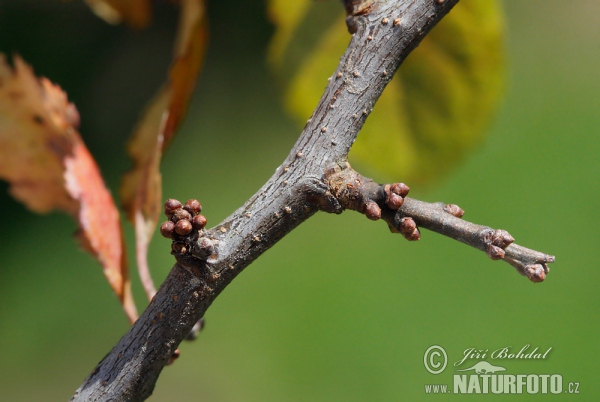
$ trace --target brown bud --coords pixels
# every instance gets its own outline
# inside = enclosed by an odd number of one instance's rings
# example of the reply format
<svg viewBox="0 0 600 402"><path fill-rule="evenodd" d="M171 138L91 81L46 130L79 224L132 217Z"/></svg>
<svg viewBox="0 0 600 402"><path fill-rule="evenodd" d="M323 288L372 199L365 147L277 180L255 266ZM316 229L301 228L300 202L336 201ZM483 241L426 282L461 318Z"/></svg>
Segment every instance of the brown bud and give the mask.
<svg viewBox="0 0 600 402"><path fill-rule="evenodd" d="M166 364L167 365L171 365L176 359L180 357L180 353L179 349L176 349L170 357Z"/></svg>
<svg viewBox="0 0 600 402"><path fill-rule="evenodd" d="M205 216L201 215L197 215L193 217L192 224L193 228L197 230L202 230L206 225L207 224L207 220Z"/></svg>
<svg viewBox="0 0 600 402"><path fill-rule="evenodd" d="M415 222L412 218L408 217L405 217L401 219L400 224L400 232L404 234L405 233L410 233L414 231L417 227Z"/></svg>
<svg viewBox="0 0 600 402"><path fill-rule="evenodd" d="M182 220L191 221L192 217L192 215L187 211L183 209L178 209L173 212L173 213L171 217L171 221L178 222Z"/></svg>
<svg viewBox="0 0 600 402"><path fill-rule="evenodd" d="M202 208L201 204L195 199L191 199L186 202L186 204L182 207L187 211L193 216L197 215L201 212Z"/></svg>
<svg viewBox="0 0 600 402"><path fill-rule="evenodd" d="M508 232L504 230L498 229L493 234L491 240L492 244L499 247L504 248L505 248L509 245L514 242L514 239Z"/></svg>
<svg viewBox="0 0 600 402"><path fill-rule="evenodd" d="M454 204L448 204L444 206L444 211L458 218L462 218L464 214L464 210L461 209L458 205Z"/></svg>
<svg viewBox="0 0 600 402"><path fill-rule="evenodd" d="M214 252L214 246L213 242L209 239L205 237L200 240L198 244L198 252L194 254L198 257L205 259L211 256Z"/></svg>
<svg viewBox="0 0 600 402"><path fill-rule="evenodd" d="M533 282L535 283L544 281L546 276L545 268L540 264L532 264L534 265L529 265L525 267L525 273L528 278Z"/></svg>
<svg viewBox="0 0 600 402"><path fill-rule="evenodd" d="M390 190L394 193L401 196L401 197L405 197L409 193L410 189L406 184L402 183L395 183L391 185Z"/></svg>
<svg viewBox="0 0 600 402"><path fill-rule="evenodd" d="M160 228L160 232L163 237L167 238L171 238L172 235L175 228L175 224L171 221L166 221L161 224Z"/></svg>
<svg viewBox="0 0 600 402"><path fill-rule="evenodd" d="M166 216L170 218L174 212L182 207L182 206L181 202L175 199L169 199L165 202L164 207L164 212Z"/></svg>
<svg viewBox="0 0 600 402"><path fill-rule="evenodd" d="M404 198L396 193L390 192L390 193L386 200L386 204L390 209L395 210L399 209L403 204L404 200Z"/></svg>
<svg viewBox="0 0 600 402"><path fill-rule="evenodd" d="M175 232L180 235L184 236L188 234L192 231L192 225L189 220L179 220L175 225Z"/></svg>
<svg viewBox="0 0 600 402"><path fill-rule="evenodd" d="M365 214L369 220L377 220L381 218L381 210L377 203L373 201L369 201L366 205L365 210Z"/></svg>
<svg viewBox="0 0 600 402"><path fill-rule="evenodd" d="M495 260L503 259L505 255L505 253L503 249L494 245L489 245L487 250L487 254L490 259Z"/></svg>
<svg viewBox="0 0 600 402"><path fill-rule="evenodd" d="M403 235L408 241L416 241L420 240L420 232L417 227L414 231L409 234Z"/></svg>
<svg viewBox="0 0 600 402"><path fill-rule="evenodd" d="M399 230L402 235L406 239L410 241L415 241L420 240L420 233L417 227L415 222L412 218L408 217L401 218Z"/></svg>
<svg viewBox="0 0 600 402"><path fill-rule="evenodd" d="M543 269L545 274L548 274L550 270L547 264L545 263L540 264L542 265Z"/></svg>

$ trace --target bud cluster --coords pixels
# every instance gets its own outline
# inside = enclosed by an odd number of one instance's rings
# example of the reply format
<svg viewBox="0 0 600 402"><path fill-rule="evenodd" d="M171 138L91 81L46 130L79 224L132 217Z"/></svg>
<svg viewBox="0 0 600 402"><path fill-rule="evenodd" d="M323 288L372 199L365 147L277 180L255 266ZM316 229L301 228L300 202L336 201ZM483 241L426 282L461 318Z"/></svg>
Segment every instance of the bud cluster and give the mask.
<svg viewBox="0 0 600 402"><path fill-rule="evenodd" d="M174 240L178 240L177 236L186 236L190 234L193 229L198 230L202 230L206 225L207 221L205 217L199 214L202 210L202 206L197 200L193 199L188 200L184 206L180 201L173 199L168 199L164 205L164 213L169 219L161 224L160 229L161 235Z"/></svg>

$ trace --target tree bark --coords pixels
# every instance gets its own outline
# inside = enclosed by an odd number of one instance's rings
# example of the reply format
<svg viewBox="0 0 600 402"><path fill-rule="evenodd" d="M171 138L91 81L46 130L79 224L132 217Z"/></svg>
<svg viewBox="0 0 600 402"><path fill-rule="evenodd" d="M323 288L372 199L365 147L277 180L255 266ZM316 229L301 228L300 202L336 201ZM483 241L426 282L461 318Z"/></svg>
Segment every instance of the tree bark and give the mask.
<svg viewBox="0 0 600 402"><path fill-rule="evenodd" d="M71 401L142 401L150 396L160 373L179 345L218 295L243 269L297 226L318 211L340 213L347 208L369 213L364 202L349 208L351 201L332 187L331 177L343 171L350 171L346 161L348 153L359 131L383 90L401 63L436 23L456 4L458 0L400 0L354 1L346 0L347 22L352 38L319 103L287 158L263 187L240 208L222 222L209 230L196 231L172 245L177 262L144 313L86 379L73 396ZM382 189L372 201L376 203L382 217L393 223L395 215L411 215L401 208L389 208ZM417 223L427 227L427 218L415 217ZM414 205L407 199L406 206Z"/></svg>

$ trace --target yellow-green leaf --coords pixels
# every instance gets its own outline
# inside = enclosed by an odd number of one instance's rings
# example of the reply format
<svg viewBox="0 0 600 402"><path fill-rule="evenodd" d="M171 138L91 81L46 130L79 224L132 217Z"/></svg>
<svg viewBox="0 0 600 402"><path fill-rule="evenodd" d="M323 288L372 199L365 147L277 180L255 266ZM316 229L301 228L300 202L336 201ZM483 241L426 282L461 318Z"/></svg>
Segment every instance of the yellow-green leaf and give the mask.
<svg viewBox="0 0 600 402"><path fill-rule="evenodd" d="M379 173L380 179L420 182L433 178L458 162L480 142L502 92L504 75L503 20L499 2L495 0L462 0L430 33L405 61L378 101L350 153L352 163ZM281 76L285 91L284 104L302 125L311 114L350 39L344 21L344 11L338 2L315 2L311 0L297 0L291 9L288 1L269 0L269 14L277 29L270 46L269 59L272 68Z"/></svg>

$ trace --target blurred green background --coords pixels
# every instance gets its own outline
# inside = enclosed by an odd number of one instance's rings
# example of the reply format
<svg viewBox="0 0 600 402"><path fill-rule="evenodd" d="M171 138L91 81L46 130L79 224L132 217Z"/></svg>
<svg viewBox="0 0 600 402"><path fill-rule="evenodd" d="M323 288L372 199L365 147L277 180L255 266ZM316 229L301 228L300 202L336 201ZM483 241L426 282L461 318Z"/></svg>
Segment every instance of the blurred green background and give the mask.
<svg viewBox="0 0 600 402"><path fill-rule="evenodd" d="M240 401L488 400L486 396L426 396L424 384L451 384L453 367L436 377L425 370L422 357L428 346L442 345L449 355L450 367L467 348L495 350L504 346L553 348L546 361L491 361L513 374L561 374L566 382L580 382L579 395L495 395L494 401L550 398L554 400L600 400L600 384L597 380L600 324L597 287L600 277L596 254L600 218L600 73L600 3L595 1L509 0L503 2L508 22L509 82L505 101L489 131L488 140L466 162L426 189L413 188L412 197L460 204L469 220L509 230L520 244L558 256L545 283L533 284L505 263L491 261L480 252L426 231L418 243L409 243L388 231L386 226L350 212L337 216L318 213L245 270L220 296L206 314L207 326L196 342L181 345L182 357L161 375L151 401L201 400ZM9 196L5 182L0 183L1 222L0 237L0 401L65 401L129 327L103 276L99 264L78 248L72 236L76 226L66 214L33 215ZM210 1L211 44L197 92L182 131L164 160L164 195L180 199L199 198L210 223L218 223L251 196L282 162L300 131L282 110L278 90L263 62L272 28L265 19L263 2L245 0L234 3ZM161 2L152 28L140 32L109 26L93 16L81 2L2 0L0 4L0 52L20 54L41 74L61 85L81 111L83 136L116 195L121 173L129 167L123 147L143 106L159 86L168 68L177 12ZM149 259L157 281L163 280L173 263L168 242L156 235ZM143 302L138 279L133 273L136 296ZM127 224L131 265L133 231Z"/></svg>

